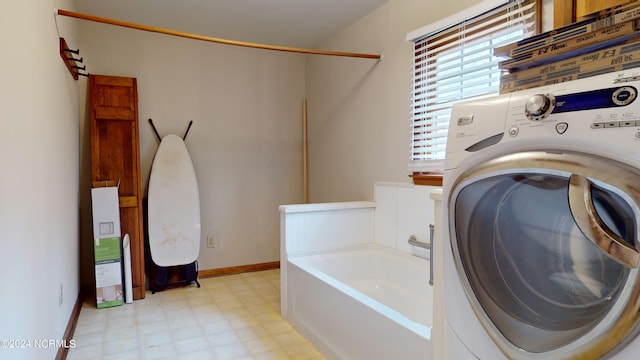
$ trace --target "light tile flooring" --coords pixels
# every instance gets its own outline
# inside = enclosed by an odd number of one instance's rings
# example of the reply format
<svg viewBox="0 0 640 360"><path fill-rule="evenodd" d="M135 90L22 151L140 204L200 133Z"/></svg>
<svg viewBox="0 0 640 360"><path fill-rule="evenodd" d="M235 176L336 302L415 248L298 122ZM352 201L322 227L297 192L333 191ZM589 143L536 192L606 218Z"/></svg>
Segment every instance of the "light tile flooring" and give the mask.
<svg viewBox="0 0 640 360"><path fill-rule="evenodd" d="M322 355L284 319L280 316L279 269L211 278L200 279L201 289L194 285L184 288L171 289L153 294L147 292L145 299L113 308L97 309L91 298L83 304L73 338L77 346L69 351L67 360L82 359L231 359L235 360L246 359L325 359Z"/></svg>

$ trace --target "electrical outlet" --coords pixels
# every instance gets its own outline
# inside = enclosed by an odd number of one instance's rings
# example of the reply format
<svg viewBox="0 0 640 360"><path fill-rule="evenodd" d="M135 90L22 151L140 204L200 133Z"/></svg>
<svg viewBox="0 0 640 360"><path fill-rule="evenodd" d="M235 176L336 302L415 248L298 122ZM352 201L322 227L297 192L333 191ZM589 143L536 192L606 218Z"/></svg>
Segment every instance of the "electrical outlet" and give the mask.
<svg viewBox="0 0 640 360"><path fill-rule="evenodd" d="M63 285L64 284L60 283L59 294L59 306L62 306L63 302Z"/></svg>
<svg viewBox="0 0 640 360"><path fill-rule="evenodd" d="M207 238L207 247L209 248L213 248L215 247L215 243L213 235L209 235Z"/></svg>

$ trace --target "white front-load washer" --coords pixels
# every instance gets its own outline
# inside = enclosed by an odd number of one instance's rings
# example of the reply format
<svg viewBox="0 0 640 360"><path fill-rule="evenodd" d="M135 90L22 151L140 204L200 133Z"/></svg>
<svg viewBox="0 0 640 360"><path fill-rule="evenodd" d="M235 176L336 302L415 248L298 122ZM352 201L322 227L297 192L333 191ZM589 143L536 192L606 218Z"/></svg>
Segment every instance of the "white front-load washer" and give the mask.
<svg viewBox="0 0 640 360"><path fill-rule="evenodd" d="M631 69L454 105L452 112L447 145L443 186L443 215L445 326L444 346L447 359L607 359L640 359L640 292L640 98L640 69Z"/></svg>

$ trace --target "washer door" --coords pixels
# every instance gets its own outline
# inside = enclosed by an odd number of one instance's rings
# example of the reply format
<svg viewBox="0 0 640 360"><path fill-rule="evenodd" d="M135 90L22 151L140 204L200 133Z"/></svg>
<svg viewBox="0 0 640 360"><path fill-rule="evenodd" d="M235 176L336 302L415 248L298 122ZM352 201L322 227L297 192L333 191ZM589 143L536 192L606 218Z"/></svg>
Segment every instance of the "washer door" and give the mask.
<svg viewBox="0 0 640 360"><path fill-rule="evenodd" d="M638 331L638 283L637 268L639 259L637 218L640 193L633 183L640 183L640 173L626 165L578 153L563 153L527 152L499 158L466 172L454 186L449 202L452 246L458 271L468 297L477 315L495 342L511 358L565 358L580 355L601 356L633 338ZM626 181L619 177L634 175Z"/></svg>

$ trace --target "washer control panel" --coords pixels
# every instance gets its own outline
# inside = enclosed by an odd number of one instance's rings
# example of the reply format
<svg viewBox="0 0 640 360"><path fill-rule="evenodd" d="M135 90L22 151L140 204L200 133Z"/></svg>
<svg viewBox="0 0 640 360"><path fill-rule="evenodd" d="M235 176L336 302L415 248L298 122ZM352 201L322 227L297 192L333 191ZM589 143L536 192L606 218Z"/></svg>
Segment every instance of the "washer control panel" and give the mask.
<svg viewBox="0 0 640 360"><path fill-rule="evenodd" d="M640 169L640 159L637 155L640 151L640 67L582 78L504 94L498 96L457 103L453 106L446 150L445 169L452 169L460 165L468 157L479 152L510 153L518 149L566 149L598 153L615 154L632 162Z"/></svg>
<svg viewBox="0 0 640 360"><path fill-rule="evenodd" d="M599 139L607 139L611 136L625 136L630 135L640 142L640 103L637 83L629 82L618 83L609 81L606 88L595 88L595 83L584 86L585 82L581 82L582 89L575 87L571 93L571 82L558 86L554 86L513 93L508 105L505 128L505 136L512 139L532 138L542 136L559 135L564 138L580 136L589 136L588 133L595 130L617 128L625 128L630 131L624 135L620 134L598 133ZM590 89L585 91L579 90Z"/></svg>
<svg viewBox="0 0 640 360"><path fill-rule="evenodd" d="M626 106L634 102L638 96L638 91L635 87L626 85L617 87L589 91L555 96L551 94L535 94L528 99L524 107L525 116L530 120L535 121L540 121L553 114L587 110L604 109ZM605 123L604 121L601 127L607 127ZM614 121L608 125L613 126L614 122L620 124ZM635 122L631 125L625 126L636 126Z"/></svg>

